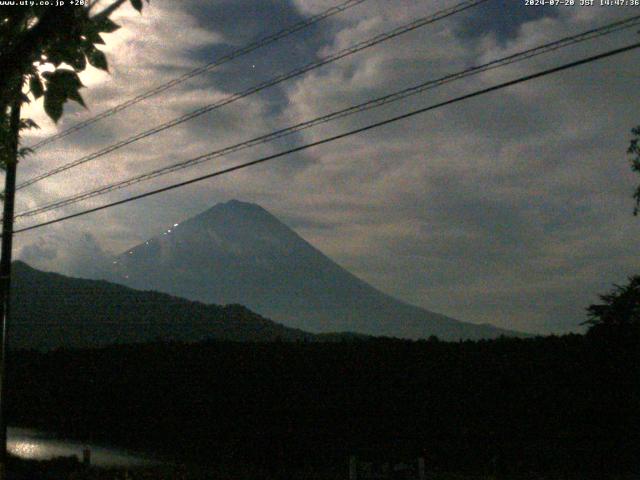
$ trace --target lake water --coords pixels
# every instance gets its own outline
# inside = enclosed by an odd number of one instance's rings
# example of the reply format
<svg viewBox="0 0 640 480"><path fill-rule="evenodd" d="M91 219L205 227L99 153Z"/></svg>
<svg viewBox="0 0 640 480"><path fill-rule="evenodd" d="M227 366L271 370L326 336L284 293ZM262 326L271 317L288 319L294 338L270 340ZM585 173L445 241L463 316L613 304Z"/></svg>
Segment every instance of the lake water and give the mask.
<svg viewBox="0 0 640 480"><path fill-rule="evenodd" d="M158 465L160 462L130 453L120 449L61 439L54 435L30 429L8 427L8 450L12 454L25 459L44 460L64 456L75 456L82 461L82 453L85 448L91 449L91 464L104 467L126 466L130 467Z"/></svg>

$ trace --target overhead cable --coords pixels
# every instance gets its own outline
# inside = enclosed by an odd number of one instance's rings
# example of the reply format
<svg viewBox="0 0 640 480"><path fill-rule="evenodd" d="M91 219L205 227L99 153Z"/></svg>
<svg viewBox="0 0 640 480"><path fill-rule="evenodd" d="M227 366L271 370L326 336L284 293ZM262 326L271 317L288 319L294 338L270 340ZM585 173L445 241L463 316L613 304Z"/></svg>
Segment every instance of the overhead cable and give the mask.
<svg viewBox="0 0 640 480"><path fill-rule="evenodd" d="M476 91L445 101L415 110L355 129L310 143L220 170L120 200L95 207L15 230L14 234L24 232L61 222L145 198L192 184L208 179L227 174L318 146L329 143L361 133L446 106L502 89L573 68L599 60L617 55L640 48L640 42L612 50L531 74Z"/></svg>
<svg viewBox="0 0 640 480"><path fill-rule="evenodd" d="M384 33L375 36L301 67L279 75L259 84L226 97L219 101L212 103L116 143L66 164L60 166L24 181L16 186L16 190L27 187L47 178L101 157L114 151L203 115L214 110L308 72L399 36L481 4L490 0L466 0L461 3L428 16L423 17Z"/></svg>
<svg viewBox="0 0 640 480"><path fill-rule="evenodd" d="M275 33L248 44L210 62L125 101L90 118L77 123L62 131L38 142L30 146L31 150L35 150L85 128L126 109L142 101L157 95L192 78L214 69L221 65L268 45L330 17L363 3L368 0L348 0L340 4L327 9L320 13L289 26Z"/></svg>

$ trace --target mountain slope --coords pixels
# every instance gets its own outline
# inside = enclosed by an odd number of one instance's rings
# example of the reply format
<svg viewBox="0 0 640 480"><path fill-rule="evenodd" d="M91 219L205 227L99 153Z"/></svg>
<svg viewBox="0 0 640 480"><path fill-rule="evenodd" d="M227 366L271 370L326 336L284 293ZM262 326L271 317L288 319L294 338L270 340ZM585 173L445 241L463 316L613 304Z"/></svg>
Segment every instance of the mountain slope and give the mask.
<svg viewBox="0 0 640 480"><path fill-rule="evenodd" d="M15 262L13 267L12 318L10 333L12 347L46 349L61 347L80 347L119 343L147 342L156 340L197 341L211 338L239 341L314 340L316 336L280 325L264 318L239 305L207 305L151 291L137 291L123 286L101 281L72 278L57 274L38 271L21 262Z"/></svg>
<svg viewBox="0 0 640 480"><path fill-rule="evenodd" d="M352 331L365 334L417 338L425 338L433 334L449 340L488 338L517 333L498 329L490 325L479 325L461 322L400 301L377 290L336 264L260 206L233 200L214 207L188 220L169 228L161 235L132 248L115 259L106 276L109 280L140 289L152 289L195 300L218 304L239 303L288 326L314 332Z"/></svg>

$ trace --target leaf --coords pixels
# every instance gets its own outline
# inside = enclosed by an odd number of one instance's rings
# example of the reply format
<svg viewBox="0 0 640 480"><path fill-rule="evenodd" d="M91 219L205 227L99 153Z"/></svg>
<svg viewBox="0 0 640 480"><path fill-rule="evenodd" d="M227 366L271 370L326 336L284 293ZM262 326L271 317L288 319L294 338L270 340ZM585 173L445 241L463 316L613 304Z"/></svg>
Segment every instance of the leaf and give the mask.
<svg viewBox="0 0 640 480"><path fill-rule="evenodd" d="M31 119L21 119L20 122L20 128L19 126L20 131L27 129L38 129L40 128L36 122L35 122Z"/></svg>
<svg viewBox="0 0 640 480"><path fill-rule="evenodd" d="M120 28L120 26L108 18L102 18L95 20L95 25L98 33L99 32L112 33Z"/></svg>
<svg viewBox="0 0 640 480"><path fill-rule="evenodd" d="M135 10L136 9L139 12L141 12L143 7L142 0L130 0L131 4Z"/></svg>
<svg viewBox="0 0 640 480"><path fill-rule="evenodd" d="M55 67L58 67L63 61L62 57L58 49L48 49L46 52L47 61L48 63L52 63Z"/></svg>
<svg viewBox="0 0 640 480"><path fill-rule="evenodd" d="M18 158L25 158L25 157L34 153L34 150L31 148L27 147L23 147L18 150Z"/></svg>
<svg viewBox="0 0 640 480"><path fill-rule="evenodd" d="M50 118L55 122L59 120L62 115L63 111L63 104L65 100L61 96L48 93L45 95L44 106L45 111Z"/></svg>
<svg viewBox="0 0 640 480"><path fill-rule="evenodd" d="M94 48L87 56L89 63L95 67L108 72L108 62L106 57L104 53L100 50Z"/></svg>
<svg viewBox="0 0 640 480"><path fill-rule="evenodd" d="M90 31L91 32L87 32L87 40L93 44L100 44L104 45L105 43L104 41L98 32Z"/></svg>
<svg viewBox="0 0 640 480"><path fill-rule="evenodd" d="M46 49L47 58L56 66L60 65L60 63L65 63L73 67L77 71L83 71L86 67L86 59L82 47L82 41L78 39L67 40L62 39Z"/></svg>
<svg viewBox="0 0 640 480"><path fill-rule="evenodd" d="M35 74L30 77L29 83L31 92L36 99L40 98L44 93L44 87L41 80L37 74Z"/></svg>
<svg viewBox="0 0 640 480"><path fill-rule="evenodd" d="M64 69L59 69L53 72L46 72L42 74L43 78L47 81L47 88L45 94L44 108L47 114L56 122L62 117L64 103L68 100L73 100L85 107L85 104L78 90L83 86L76 72L72 70Z"/></svg>
<svg viewBox="0 0 640 480"><path fill-rule="evenodd" d="M100 35L100 21L95 19L88 19L84 24L82 34L85 37L83 41L84 44L93 46L93 44L106 44Z"/></svg>
<svg viewBox="0 0 640 480"><path fill-rule="evenodd" d="M74 51L73 61L68 63L77 71L81 71L85 69L86 67L86 59L84 54L81 50L77 49Z"/></svg>
<svg viewBox="0 0 640 480"><path fill-rule="evenodd" d="M75 101L81 105L86 108L86 105L82 97L78 91L77 88L76 90L69 92L68 98Z"/></svg>

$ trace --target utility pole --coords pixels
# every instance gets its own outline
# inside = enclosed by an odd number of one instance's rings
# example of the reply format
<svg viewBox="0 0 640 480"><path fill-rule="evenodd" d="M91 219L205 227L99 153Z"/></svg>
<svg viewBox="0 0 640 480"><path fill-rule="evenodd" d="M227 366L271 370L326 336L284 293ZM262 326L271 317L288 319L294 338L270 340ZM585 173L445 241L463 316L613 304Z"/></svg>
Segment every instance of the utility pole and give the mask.
<svg viewBox="0 0 640 480"><path fill-rule="evenodd" d="M9 131L10 137L10 142L6 165L5 178L5 193L2 226L2 233L0 259L0 323L1 327L0 350L0 480L7 480L7 431L6 404L8 331L10 316L10 298L12 246L16 176L18 157L18 147L20 124L20 100L16 99L11 108Z"/></svg>

